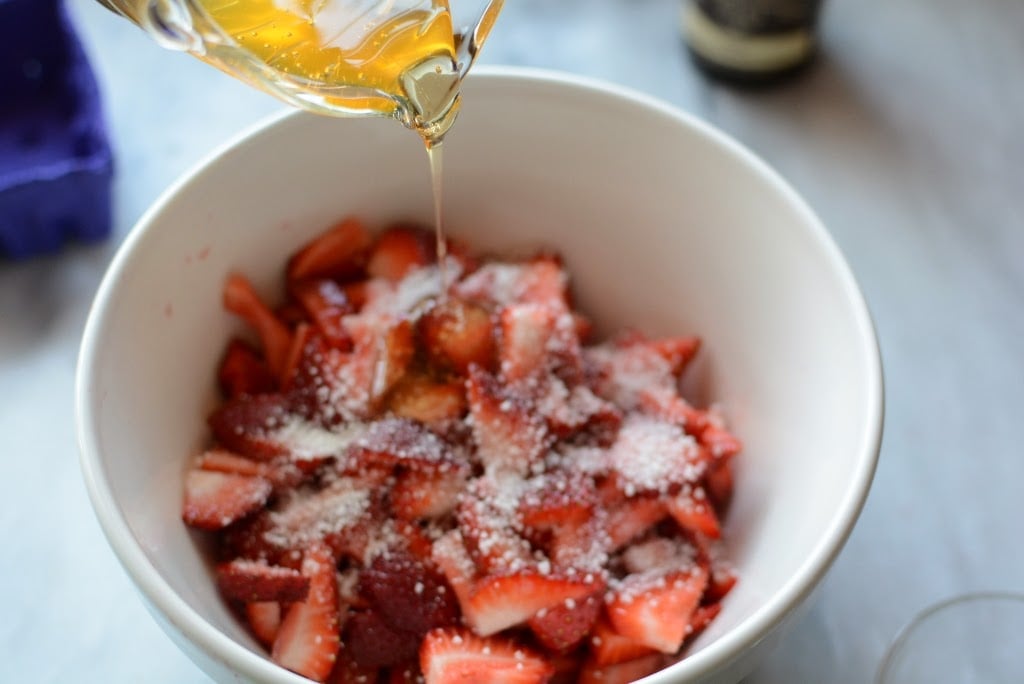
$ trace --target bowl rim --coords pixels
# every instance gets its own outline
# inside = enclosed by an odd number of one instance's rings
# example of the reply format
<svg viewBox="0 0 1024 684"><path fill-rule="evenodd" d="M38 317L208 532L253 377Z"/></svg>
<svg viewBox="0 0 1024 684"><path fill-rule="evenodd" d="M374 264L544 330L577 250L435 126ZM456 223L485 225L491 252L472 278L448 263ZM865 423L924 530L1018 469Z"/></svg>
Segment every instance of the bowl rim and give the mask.
<svg viewBox="0 0 1024 684"><path fill-rule="evenodd" d="M790 579L746 619L708 645L671 666L645 677L643 681L656 684L706 676L732 663L770 633L795 608L807 598L826 573L845 544L864 506L878 462L884 423L884 393L882 363L875 329L867 304L846 261L827 229L802 197L781 176L749 149L712 125L668 103L628 87L585 76L535 68L480 65L468 79L552 84L651 110L669 118L729 152L775 190L797 211L837 280L854 319L861 354L866 362L866 420L860 431L854 474L840 498L826 532ZM176 593L148 559L116 501L102 463L95 425L95 361L100 350L99 329L109 313L110 296L149 228L175 197L229 152L289 120L312 115L287 108L255 122L210 152L176 179L139 218L115 254L94 297L84 329L76 373L75 410L81 469L91 504L109 545L136 585L151 612L157 611L173 627L213 660L242 675L258 681L296 684L309 681L272 663L216 629Z"/></svg>

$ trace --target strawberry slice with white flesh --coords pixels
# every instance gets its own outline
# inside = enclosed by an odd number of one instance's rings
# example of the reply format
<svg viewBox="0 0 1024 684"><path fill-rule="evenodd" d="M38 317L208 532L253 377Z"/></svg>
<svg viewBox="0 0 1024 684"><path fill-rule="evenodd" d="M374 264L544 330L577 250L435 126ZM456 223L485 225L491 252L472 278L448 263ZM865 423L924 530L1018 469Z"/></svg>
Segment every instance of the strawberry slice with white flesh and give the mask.
<svg viewBox="0 0 1024 684"><path fill-rule="evenodd" d="M246 616L253 633L263 646L272 647L280 627L282 615L281 604L275 601L267 602L253 602L246 604L245 609Z"/></svg>
<svg viewBox="0 0 1024 684"><path fill-rule="evenodd" d="M471 367L467 384L467 391L474 437L477 444L479 456L488 472L510 472L525 476L547 449L548 437L546 426L542 418L533 410L528 397L508 386L501 384L495 377L476 367Z"/></svg>
<svg viewBox="0 0 1024 684"><path fill-rule="evenodd" d="M325 681L334 666L339 647L340 616L334 558L324 546L313 546L306 552L302 565L302 573L310 579L309 593L305 601L292 604L285 615L273 645L271 656L273 661L285 668L316 681Z"/></svg>
<svg viewBox="0 0 1024 684"><path fill-rule="evenodd" d="M185 496L182 514L184 522L194 527L207 530L222 529L260 509L265 505L273 489L269 481L263 478L196 469L189 472L185 479Z"/></svg>
<svg viewBox="0 0 1024 684"><path fill-rule="evenodd" d="M426 684L486 683L491 684L542 684L548 681L554 673L554 668L541 656L530 649L507 639L493 638L482 638L465 629L453 628L440 628L427 634L420 646L420 665Z"/></svg>
<svg viewBox="0 0 1024 684"><path fill-rule="evenodd" d="M613 626L618 633L638 643L664 653L676 653L688 635L692 615L698 606L708 581L707 572L695 564L689 569L666 572L642 573L627 576L617 590L612 592L606 600L607 613Z"/></svg>
<svg viewBox="0 0 1024 684"><path fill-rule="evenodd" d="M295 569L271 565L263 561L242 559L235 559L229 562L219 564L216 569L218 586L223 596L230 599L246 602L283 602L287 603L304 600L308 594L310 579Z"/></svg>

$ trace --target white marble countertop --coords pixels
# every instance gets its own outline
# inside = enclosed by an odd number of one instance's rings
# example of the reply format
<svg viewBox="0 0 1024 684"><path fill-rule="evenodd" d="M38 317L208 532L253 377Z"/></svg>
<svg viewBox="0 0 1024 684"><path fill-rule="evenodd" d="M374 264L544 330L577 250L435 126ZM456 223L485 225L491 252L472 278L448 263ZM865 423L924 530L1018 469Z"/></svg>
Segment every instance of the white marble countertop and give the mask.
<svg viewBox="0 0 1024 684"><path fill-rule="evenodd" d="M875 484L859 524L805 618L749 681L761 684L800 682L869 682L894 633L923 607L951 595L978 589L1024 590L1021 495L1024 472L1024 136L1024 4L997 0L829 0L823 22L824 55L815 68L793 84L759 93L738 92L707 82L688 64L676 29L680 0L510 0L481 61L547 67L596 76L651 93L714 123L752 148L789 179L820 213L853 267L877 320L887 379L887 430ZM109 550L90 509L79 473L72 415L73 369L88 305L118 241L161 190L216 145L281 106L190 58L160 50L138 31L87 0L71 0L72 9L102 84L116 153L115 239L101 247L70 249L58 256L22 264L0 262L0 577L2 681L201 682L206 678L160 633Z"/></svg>

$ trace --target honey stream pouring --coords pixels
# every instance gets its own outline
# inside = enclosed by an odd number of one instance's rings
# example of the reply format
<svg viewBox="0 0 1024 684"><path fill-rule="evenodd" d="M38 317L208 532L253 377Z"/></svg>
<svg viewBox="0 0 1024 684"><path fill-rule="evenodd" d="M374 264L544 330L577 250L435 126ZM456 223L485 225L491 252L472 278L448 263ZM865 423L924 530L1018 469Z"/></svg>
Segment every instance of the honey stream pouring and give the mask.
<svg viewBox="0 0 1024 684"><path fill-rule="evenodd" d="M456 0L457 6L447 0L98 0L101 4L136 23L165 47L186 51L218 68L297 107L325 115L343 117L390 116L418 132L429 145L439 141L455 121L459 108L461 82L487 37L503 5L503 0Z"/></svg>

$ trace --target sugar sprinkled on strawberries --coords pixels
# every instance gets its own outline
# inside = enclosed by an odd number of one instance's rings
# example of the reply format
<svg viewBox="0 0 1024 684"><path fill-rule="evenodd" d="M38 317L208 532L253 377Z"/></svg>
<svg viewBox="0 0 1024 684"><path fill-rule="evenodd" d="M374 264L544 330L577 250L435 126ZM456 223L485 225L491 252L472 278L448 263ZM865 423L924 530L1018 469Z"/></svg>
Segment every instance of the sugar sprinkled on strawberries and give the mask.
<svg viewBox="0 0 1024 684"><path fill-rule="evenodd" d="M296 670L329 681L424 681L444 671L477 681L537 681L583 668L581 677L619 676L618 661L598 662L588 670L576 645L608 658L611 624L647 661L637 676L661 666L658 653L678 652L684 636L704 627L737 578L720 556L716 516L732 482L704 471L724 467L740 447L717 411L692 408L679 393L679 377L700 345L695 337L650 340L634 332L595 347L582 347L591 326L569 306L568 275L554 256L478 265L463 253L446 263L454 306L439 305L440 282L425 233L403 224L345 256L346 275L331 285L345 306L332 323L334 335L303 305L280 321L294 336L286 370L267 388L230 399L211 419L219 456L200 459L191 479L223 486L193 487L183 515L194 526L220 529L229 558L219 571L234 594L272 602L279 623L285 614L314 613L298 600L309 579L329 570L334 581L317 580L315 597L337 605L331 634L309 633L310 652L346 629L333 674ZM291 653L281 663L295 670L300 639L273 654ZM308 283L289 281L289 294L294 298ZM249 621L260 620L261 610L246 610Z"/></svg>

